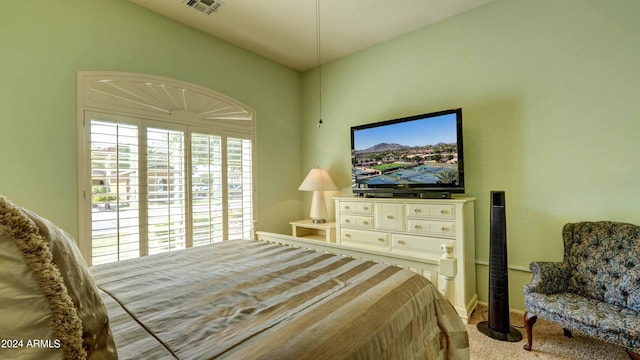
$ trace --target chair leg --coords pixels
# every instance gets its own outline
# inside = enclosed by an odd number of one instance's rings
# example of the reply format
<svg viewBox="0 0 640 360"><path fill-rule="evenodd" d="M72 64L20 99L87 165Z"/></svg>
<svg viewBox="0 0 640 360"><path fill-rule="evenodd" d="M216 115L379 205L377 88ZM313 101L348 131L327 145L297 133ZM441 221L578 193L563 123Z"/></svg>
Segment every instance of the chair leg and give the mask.
<svg viewBox="0 0 640 360"><path fill-rule="evenodd" d="M640 360L640 354L633 352L627 350L627 354L628 354L630 359L633 360Z"/></svg>
<svg viewBox="0 0 640 360"><path fill-rule="evenodd" d="M537 320L537 316L527 312L525 312L524 317L524 321L525 327L527 334L527 343L522 347L529 352L532 348L532 343L533 329L532 329L534 325Z"/></svg>
<svg viewBox="0 0 640 360"><path fill-rule="evenodd" d="M563 329L564 336L568 338L572 338L572 334L571 330L564 328Z"/></svg>

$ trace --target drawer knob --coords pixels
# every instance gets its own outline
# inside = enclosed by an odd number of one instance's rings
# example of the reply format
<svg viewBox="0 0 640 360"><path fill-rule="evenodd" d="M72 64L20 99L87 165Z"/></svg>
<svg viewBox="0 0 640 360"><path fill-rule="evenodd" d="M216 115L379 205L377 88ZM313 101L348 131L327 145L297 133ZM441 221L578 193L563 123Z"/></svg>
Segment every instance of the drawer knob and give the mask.
<svg viewBox="0 0 640 360"><path fill-rule="evenodd" d="M395 218L391 215L388 215L387 218L388 219L392 219Z"/></svg>
<svg viewBox="0 0 640 360"><path fill-rule="evenodd" d="M414 229L418 230L422 229L422 226L417 224L414 226Z"/></svg>
<svg viewBox="0 0 640 360"><path fill-rule="evenodd" d="M368 221L364 221L363 223L364 225L368 225L370 223Z"/></svg>
<svg viewBox="0 0 640 360"><path fill-rule="evenodd" d="M440 212L443 216L444 215L448 213L445 209L441 209Z"/></svg>
<svg viewBox="0 0 640 360"><path fill-rule="evenodd" d="M351 236L351 234L347 233L344 235L346 238L350 238Z"/></svg>
<svg viewBox="0 0 640 360"><path fill-rule="evenodd" d="M397 243L400 245L406 245L406 242L402 240L399 240Z"/></svg>
<svg viewBox="0 0 640 360"><path fill-rule="evenodd" d="M350 220L349 219L345 219L345 223L350 223Z"/></svg>
<svg viewBox="0 0 640 360"><path fill-rule="evenodd" d="M421 211L422 210L418 208L414 208L414 212L416 213L420 213Z"/></svg>
<svg viewBox="0 0 640 360"><path fill-rule="evenodd" d="M348 206L344 206L344 210L345 209L347 210L351 208Z"/></svg>
<svg viewBox="0 0 640 360"><path fill-rule="evenodd" d="M364 209L363 210L367 211L370 209L366 206L362 208Z"/></svg>
<svg viewBox="0 0 640 360"><path fill-rule="evenodd" d="M385 242L385 238L378 238L377 240L380 242Z"/></svg>
<svg viewBox="0 0 640 360"><path fill-rule="evenodd" d="M441 229L442 232L448 232L449 230L449 228L445 226L442 226Z"/></svg>

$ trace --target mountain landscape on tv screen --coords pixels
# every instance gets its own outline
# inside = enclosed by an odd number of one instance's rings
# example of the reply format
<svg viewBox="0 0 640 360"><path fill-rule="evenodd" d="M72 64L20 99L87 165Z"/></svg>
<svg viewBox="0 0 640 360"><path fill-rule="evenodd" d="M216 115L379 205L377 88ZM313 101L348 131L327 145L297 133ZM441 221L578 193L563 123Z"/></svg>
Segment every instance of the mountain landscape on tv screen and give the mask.
<svg viewBox="0 0 640 360"><path fill-rule="evenodd" d="M377 185L416 184L455 184L459 183L457 143L440 143L432 145L416 146L407 146L395 143L380 143L365 149L354 151L353 167L356 182L360 184Z"/></svg>
<svg viewBox="0 0 640 360"><path fill-rule="evenodd" d="M356 150L356 153L361 153L380 152L393 150L397 150L406 149L410 147L399 144L393 143L390 144L388 143L380 143L363 150Z"/></svg>

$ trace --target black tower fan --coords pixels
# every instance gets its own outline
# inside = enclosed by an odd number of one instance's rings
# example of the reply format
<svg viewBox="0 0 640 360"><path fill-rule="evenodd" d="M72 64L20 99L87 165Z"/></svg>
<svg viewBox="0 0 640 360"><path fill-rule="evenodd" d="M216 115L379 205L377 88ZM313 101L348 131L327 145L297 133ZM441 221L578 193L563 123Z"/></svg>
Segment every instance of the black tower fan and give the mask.
<svg viewBox="0 0 640 360"><path fill-rule="evenodd" d="M522 339L521 333L516 329L510 326L510 315L508 293L507 245L506 240L506 226L505 191L491 191L490 234L490 253L489 276L489 303L488 308L489 320L478 323L477 327L480 332L492 338L503 341L517 342Z"/></svg>

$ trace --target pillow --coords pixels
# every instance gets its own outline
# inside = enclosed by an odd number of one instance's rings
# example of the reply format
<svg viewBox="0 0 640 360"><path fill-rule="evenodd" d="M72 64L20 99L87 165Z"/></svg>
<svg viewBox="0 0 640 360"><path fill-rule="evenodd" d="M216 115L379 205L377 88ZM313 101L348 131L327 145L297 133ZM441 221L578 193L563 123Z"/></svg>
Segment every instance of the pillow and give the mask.
<svg viewBox="0 0 640 360"><path fill-rule="evenodd" d="M9 355L33 355L38 358L99 359L117 359L116 351L109 325L106 309L99 296L98 290L90 276L86 265L73 238L54 224L30 211L16 206L4 197L0 197L0 338L13 340L15 347L9 351L21 352Z"/></svg>

